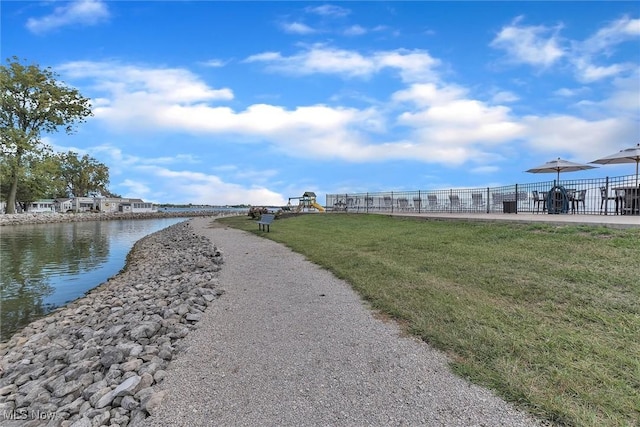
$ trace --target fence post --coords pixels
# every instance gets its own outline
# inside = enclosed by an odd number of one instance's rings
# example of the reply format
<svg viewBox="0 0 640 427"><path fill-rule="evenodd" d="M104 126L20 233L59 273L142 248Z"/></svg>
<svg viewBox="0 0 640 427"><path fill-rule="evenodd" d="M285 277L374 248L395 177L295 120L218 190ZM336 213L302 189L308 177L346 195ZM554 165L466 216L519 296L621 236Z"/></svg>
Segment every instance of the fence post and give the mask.
<svg viewBox="0 0 640 427"><path fill-rule="evenodd" d="M515 187L515 212L517 215L518 211L518 206L519 196L518 189L518 185L516 182Z"/></svg>
<svg viewBox="0 0 640 427"><path fill-rule="evenodd" d="M608 207L609 187L609 177L607 176L605 181L605 185L606 193L603 195L607 198L604 199L605 205L605 215L608 215ZM618 204L618 202L617 198L615 199L616 207ZM616 213L618 212L617 210Z"/></svg>
<svg viewBox="0 0 640 427"><path fill-rule="evenodd" d="M419 189L418 194L418 213L421 213L421 207L422 203L421 196L421 192Z"/></svg>
<svg viewBox="0 0 640 427"><path fill-rule="evenodd" d="M490 189L491 188L487 187L486 208L486 213L489 214L490 212Z"/></svg>
<svg viewBox="0 0 640 427"><path fill-rule="evenodd" d="M394 203L393 190L391 193L391 212L393 215L394 209Z"/></svg>

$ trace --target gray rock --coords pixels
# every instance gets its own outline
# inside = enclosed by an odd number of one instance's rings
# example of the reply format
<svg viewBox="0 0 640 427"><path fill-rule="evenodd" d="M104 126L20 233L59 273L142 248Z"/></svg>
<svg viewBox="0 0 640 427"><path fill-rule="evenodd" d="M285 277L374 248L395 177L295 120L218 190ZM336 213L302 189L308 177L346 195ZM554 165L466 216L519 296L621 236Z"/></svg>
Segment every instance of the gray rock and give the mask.
<svg viewBox="0 0 640 427"><path fill-rule="evenodd" d="M82 392L82 396L85 400L89 400L91 396L95 394L97 392L108 387L107 382L103 380L94 383L85 388Z"/></svg>
<svg viewBox="0 0 640 427"><path fill-rule="evenodd" d="M97 427L105 425L107 425L108 421L110 420L110 416L111 416L109 411L105 411L101 413L92 418L91 422L91 426L93 427Z"/></svg>
<svg viewBox="0 0 640 427"><path fill-rule="evenodd" d="M134 409L131 413L129 424L129 427L135 427L142 426L146 418L146 414L143 410L139 409Z"/></svg>
<svg viewBox="0 0 640 427"><path fill-rule="evenodd" d="M117 387L113 391L114 397L117 397L129 395L133 395L137 386L138 386L141 381L141 376L135 376L129 378L123 382Z"/></svg>
<svg viewBox="0 0 640 427"><path fill-rule="evenodd" d="M116 348L112 347L111 348L105 349L102 354L100 358L100 363L107 369L113 365L121 363L124 359L124 353L120 350Z"/></svg>
<svg viewBox="0 0 640 427"><path fill-rule="evenodd" d="M91 421L90 419L86 417L83 417L71 424L71 427L91 427Z"/></svg>
<svg viewBox="0 0 640 427"><path fill-rule="evenodd" d="M136 371L138 370L143 363L144 362L140 359L133 359L121 364L120 368L123 372Z"/></svg>
<svg viewBox="0 0 640 427"><path fill-rule="evenodd" d="M192 322L197 322L201 320L202 315L200 314L198 314L188 313L185 317L186 320Z"/></svg>
<svg viewBox="0 0 640 427"><path fill-rule="evenodd" d="M154 415L157 409L160 408L162 401L167 394L167 390L162 390L162 391L154 393L150 395L145 399L141 402L143 407L150 415Z"/></svg>
<svg viewBox="0 0 640 427"><path fill-rule="evenodd" d="M0 388L0 396L7 396L5 395L16 393L18 388L16 384L10 384L6 386Z"/></svg>
<svg viewBox="0 0 640 427"><path fill-rule="evenodd" d="M58 411L68 412L70 414L76 414L80 413L80 410L85 401L82 397L77 398L77 399L70 403L60 407Z"/></svg>
<svg viewBox="0 0 640 427"><path fill-rule="evenodd" d="M140 325L139 325L130 331L130 337L134 340L138 341L143 338L147 338L151 337L160 329L160 325L158 323L146 322Z"/></svg>
<svg viewBox="0 0 640 427"><path fill-rule="evenodd" d="M128 411L130 411L136 408L140 405L138 401L134 398L131 396L124 396L120 403L120 406Z"/></svg>
<svg viewBox="0 0 640 427"><path fill-rule="evenodd" d="M97 409L101 409L106 407L110 405L114 398L115 398L113 390L110 390L110 391L106 393L96 401L95 405L92 406Z"/></svg>
<svg viewBox="0 0 640 427"><path fill-rule="evenodd" d="M79 390L83 387L81 383L76 381L65 382L62 386L55 388L52 392L53 395L60 398L78 392L79 396Z"/></svg>
<svg viewBox="0 0 640 427"><path fill-rule="evenodd" d="M92 407L97 408L98 402L111 392L113 390L109 387L106 387L99 390L92 394L88 400ZM109 399L108 397L108 403L101 407L105 406L113 400L113 396L112 395Z"/></svg>

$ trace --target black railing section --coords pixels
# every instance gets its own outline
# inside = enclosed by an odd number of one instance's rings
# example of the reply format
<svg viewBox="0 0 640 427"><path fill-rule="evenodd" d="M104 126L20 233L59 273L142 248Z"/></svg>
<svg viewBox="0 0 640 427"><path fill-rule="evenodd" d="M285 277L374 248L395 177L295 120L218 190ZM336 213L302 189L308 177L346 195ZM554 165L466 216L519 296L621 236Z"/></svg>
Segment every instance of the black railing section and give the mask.
<svg viewBox="0 0 640 427"><path fill-rule="evenodd" d="M352 212L431 213L505 213L598 214L606 215L617 214L629 214L640 215L640 190L634 174L628 176L552 181L483 188L458 188L434 190L399 191L331 194L326 194L326 209L331 210Z"/></svg>

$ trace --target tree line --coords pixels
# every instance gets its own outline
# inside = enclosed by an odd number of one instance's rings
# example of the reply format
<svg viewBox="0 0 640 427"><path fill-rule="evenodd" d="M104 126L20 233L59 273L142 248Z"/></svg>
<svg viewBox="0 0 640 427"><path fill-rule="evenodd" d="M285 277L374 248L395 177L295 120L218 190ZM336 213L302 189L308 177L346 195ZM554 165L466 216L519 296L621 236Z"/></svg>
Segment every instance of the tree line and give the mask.
<svg viewBox="0 0 640 427"><path fill-rule="evenodd" d="M109 170L107 166L86 154L81 156L73 151L58 153L42 141L42 135L63 129L67 134L73 134L78 124L85 122L86 118L93 115L89 99L82 96L77 89L68 86L59 80L57 75L50 67L42 68L36 64L25 64L15 56L6 60L6 64L0 67L0 200L6 201L6 213L14 213L19 204L24 210L30 202L43 198L94 196L119 197L109 191Z"/></svg>

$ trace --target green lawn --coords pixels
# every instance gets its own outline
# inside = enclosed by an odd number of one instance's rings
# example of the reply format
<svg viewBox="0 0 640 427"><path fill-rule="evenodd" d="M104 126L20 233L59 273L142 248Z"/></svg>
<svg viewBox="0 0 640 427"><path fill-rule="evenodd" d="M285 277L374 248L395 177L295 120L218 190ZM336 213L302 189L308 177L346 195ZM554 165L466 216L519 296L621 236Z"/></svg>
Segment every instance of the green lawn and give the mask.
<svg viewBox="0 0 640 427"><path fill-rule="evenodd" d="M477 383L493 389L504 398L521 406L537 416L564 425L587 426L640 426L640 229L618 230L597 227L532 225L419 219L359 214L308 214L274 221L270 233L258 232L255 222L243 216L218 220L230 226L246 230L285 244L346 281L378 310L400 321L406 330L449 354L453 370Z"/></svg>

